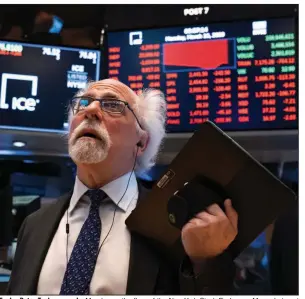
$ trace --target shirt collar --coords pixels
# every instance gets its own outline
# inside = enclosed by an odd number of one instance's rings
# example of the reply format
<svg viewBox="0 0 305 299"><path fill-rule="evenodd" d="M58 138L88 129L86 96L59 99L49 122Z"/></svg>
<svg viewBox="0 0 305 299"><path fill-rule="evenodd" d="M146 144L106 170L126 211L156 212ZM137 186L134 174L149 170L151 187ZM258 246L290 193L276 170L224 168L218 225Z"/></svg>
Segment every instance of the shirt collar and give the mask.
<svg viewBox="0 0 305 299"><path fill-rule="evenodd" d="M134 173L129 172L111 182L110 182L101 188L115 204L125 212L127 211L128 207L133 199L138 196L138 187L136 177ZM77 204L81 198L86 192L89 188L81 182L77 176L76 176L73 193L71 199L70 203L69 212L70 213L74 210ZM130 177L129 186L128 181ZM122 198L123 194L125 196Z"/></svg>

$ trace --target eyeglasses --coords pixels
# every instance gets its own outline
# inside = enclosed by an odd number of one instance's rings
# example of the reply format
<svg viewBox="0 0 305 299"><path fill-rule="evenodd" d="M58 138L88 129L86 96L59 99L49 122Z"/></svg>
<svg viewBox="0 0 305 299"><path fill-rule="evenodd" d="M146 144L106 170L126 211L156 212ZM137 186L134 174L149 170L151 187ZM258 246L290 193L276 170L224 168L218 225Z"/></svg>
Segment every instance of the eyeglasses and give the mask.
<svg viewBox="0 0 305 299"><path fill-rule="evenodd" d="M136 115L133 110L130 106L128 102L116 99L115 97L108 97L101 99L96 99L92 97L88 96L81 96L77 97L74 97L71 101L71 108L74 115L75 115L89 106L92 102L97 101L100 103L100 106L102 110L110 114L122 114L124 111L125 107L126 107L131 111L135 118L141 129L143 129Z"/></svg>

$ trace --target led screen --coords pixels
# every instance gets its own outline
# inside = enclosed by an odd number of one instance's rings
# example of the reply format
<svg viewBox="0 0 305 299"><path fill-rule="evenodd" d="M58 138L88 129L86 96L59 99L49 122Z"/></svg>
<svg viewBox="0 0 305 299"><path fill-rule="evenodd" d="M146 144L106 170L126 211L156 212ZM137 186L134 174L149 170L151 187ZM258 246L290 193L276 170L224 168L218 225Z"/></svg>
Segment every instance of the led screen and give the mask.
<svg viewBox="0 0 305 299"><path fill-rule="evenodd" d="M297 68L295 22L294 18L242 21L156 29L117 32L109 32L108 39L108 67L109 77L117 79L125 83L137 92L143 88L159 88L165 93L167 101L167 128L169 132L192 132L203 122L209 119L225 130L236 131L243 130L292 129L297 128Z"/></svg>

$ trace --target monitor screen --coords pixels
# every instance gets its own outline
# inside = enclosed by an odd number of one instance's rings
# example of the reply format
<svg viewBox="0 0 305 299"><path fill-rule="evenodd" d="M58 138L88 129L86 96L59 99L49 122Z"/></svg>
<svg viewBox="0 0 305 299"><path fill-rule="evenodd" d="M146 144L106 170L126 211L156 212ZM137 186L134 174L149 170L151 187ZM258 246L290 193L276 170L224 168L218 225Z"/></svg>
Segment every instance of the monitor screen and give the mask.
<svg viewBox="0 0 305 299"><path fill-rule="evenodd" d="M297 67L295 18L290 18L250 21L239 21L227 23L217 23L169 28L116 32L108 32L108 67L109 77L120 80L136 91L145 88L159 88L165 93L167 101L167 132L193 132L200 124L208 119L226 131L277 129L297 129Z"/></svg>
<svg viewBox="0 0 305 299"><path fill-rule="evenodd" d="M0 41L0 83L1 87L0 102L0 128L16 128L28 130L43 131L63 131L67 126L67 106L72 96L76 93L78 89L85 87L87 81L99 79L100 63L100 52L95 50L60 47L32 44L4 41Z"/></svg>

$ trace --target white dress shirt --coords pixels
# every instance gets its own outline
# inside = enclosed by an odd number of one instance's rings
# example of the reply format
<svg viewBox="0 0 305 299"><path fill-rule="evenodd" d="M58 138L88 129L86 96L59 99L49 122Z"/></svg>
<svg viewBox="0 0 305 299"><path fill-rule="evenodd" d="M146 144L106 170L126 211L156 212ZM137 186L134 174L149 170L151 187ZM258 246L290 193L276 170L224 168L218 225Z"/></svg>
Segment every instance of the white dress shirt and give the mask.
<svg viewBox="0 0 305 299"><path fill-rule="evenodd" d="M118 203L113 226L99 253L90 286L90 294L119 295L126 294L130 251L130 234L125 224L126 219L135 207L138 199L138 188L136 178L134 173L132 173L128 188L123 198L122 197L126 189L131 172L130 172L100 188L110 197L103 201L99 211L102 224L102 229L100 241L100 246L109 231L113 218L115 208ZM66 247L67 235L66 233L67 211L62 218L50 246L41 270L36 294L43 295L59 294L66 269L67 264L66 253ZM90 207L90 199L83 194L89 189L76 177L75 186L68 211L69 219L68 256L69 258L73 248L83 225L88 216Z"/></svg>

